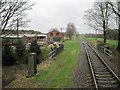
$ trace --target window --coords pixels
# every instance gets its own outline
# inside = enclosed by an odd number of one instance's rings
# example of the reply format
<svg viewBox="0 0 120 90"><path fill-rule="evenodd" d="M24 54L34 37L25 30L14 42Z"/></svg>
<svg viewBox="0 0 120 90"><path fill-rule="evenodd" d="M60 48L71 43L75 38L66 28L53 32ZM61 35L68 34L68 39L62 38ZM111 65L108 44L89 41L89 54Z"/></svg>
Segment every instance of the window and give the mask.
<svg viewBox="0 0 120 90"><path fill-rule="evenodd" d="M32 39L28 37L28 40Z"/></svg>
<svg viewBox="0 0 120 90"><path fill-rule="evenodd" d="M51 37L53 34L54 33L50 33Z"/></svg>
<svg viewBox="0 0 120 90"><path fill-rule="evenodd" d="M60 33L55 34L58 36L59 34Z"/></svg>

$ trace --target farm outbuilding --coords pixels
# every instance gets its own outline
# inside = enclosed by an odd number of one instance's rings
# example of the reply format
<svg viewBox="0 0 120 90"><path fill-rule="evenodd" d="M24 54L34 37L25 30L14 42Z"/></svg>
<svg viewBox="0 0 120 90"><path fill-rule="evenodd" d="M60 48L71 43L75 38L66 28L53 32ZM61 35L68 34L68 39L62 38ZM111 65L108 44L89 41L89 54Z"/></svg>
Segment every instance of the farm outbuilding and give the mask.
<svg viewBox="0 0 120 90"><path fill-rule="evenodd" d="M47 33L47 40L49 44L52 43L57 42L61 42L62 41L63 43L64 38L64 34L57 29L58 28L54 28L52 29L51 30L51 31Z"/></svg>
<svg viewBox="0 0 120 90"><path fill-rule="evenodd" d="M17 34L13 34L11 35L7 35L7 36L5 35L1 35L2 39L2 44L5 45L7 44L12 45L16 45L17 40L19 39L20 40L25 44L30 43L35 40L37 40L37 36L34 34L19 34L19 36L15 35Z"/></svg>
<svg viewBox="0 0 120 90"><path fill-rule="evenodd" d="M47 35L43 34L36 35L37 37L37 42L41 45L42 45L46 44L47 40Z"/></svg>
<svg viewBox="0 0 120 90"><path fill-rule="evenodd" d="M47 38L47 35L41 34L40 35L36 35L37 37L37 41L42 41L46 42Z"/></svg>
<svg viewBox="0 0 120 90"><path fill-rule="evenodd" d="M20 36L14 35L7 35L7 37L4 33L4 35L1 35L2 39L2 44L5 45L15 45L18 39L23 41L24 35L18 35Z"/></svg>
<svg viewBox="0 0 120 90"><path fill-rule="evenodd" d="M36 34L24 34L24 38L25 36L23 43L24 41L27 45L27 43L31 43L33 41L37 41L37 38Z"/></svg>

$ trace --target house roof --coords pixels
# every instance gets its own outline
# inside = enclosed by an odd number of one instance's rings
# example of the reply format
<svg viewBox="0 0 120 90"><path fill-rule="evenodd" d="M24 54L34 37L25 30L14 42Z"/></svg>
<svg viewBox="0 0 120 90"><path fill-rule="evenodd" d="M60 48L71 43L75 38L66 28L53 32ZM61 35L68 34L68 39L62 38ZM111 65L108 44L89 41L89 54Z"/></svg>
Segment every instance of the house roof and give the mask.
<svg viewBox="0 0 120 90"><path fill-rule="evenodd" d="M3 38L17 38L17 36L18 35L8 35L4 34L0 36ZM25 35L21 35L21 33L18 37L21 38Z"/></svg>
<svg viewBox="0 0 120 90"><path fill-rule="evenodd" d="M49 31L51 32L55 32L53 31L59 32L58 28L53 28Z"/></svg>
<svg viewBox="0 0 120 90"><path fill-rule="evenodd" d="M8 35L4 34L0 36L3 38L17 38L17 36L16 34ZM25 36L28 37L35 37L37 35L35 34L19 34L19 36L18 37L21 38Z"/></svg>
<svg viewBox="0 0 120 90"><path fill-rule="evenodd" d="M48 35L40 34L35 36L45 36L46 37Z"/></svg>
<svg viewBox="0 0 120 90"><path fill-rule="evenodd" d="M35 34L24 34L24 36L29 37L35 37L37 35Z"/></svg>

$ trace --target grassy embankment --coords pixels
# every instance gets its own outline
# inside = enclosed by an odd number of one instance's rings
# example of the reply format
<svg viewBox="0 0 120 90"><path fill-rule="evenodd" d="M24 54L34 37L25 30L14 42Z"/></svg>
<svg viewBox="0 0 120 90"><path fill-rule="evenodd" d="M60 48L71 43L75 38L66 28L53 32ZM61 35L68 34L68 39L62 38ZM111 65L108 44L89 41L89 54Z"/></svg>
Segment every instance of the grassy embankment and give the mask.
<svg viewBox="0 0 120 90"><path fill-rule="evenodd" d="M39 81L41 87L51 87L55 88L54 87L58 88L65 87L71 87L73 85L72 78L72 73L74 69L75 64L79 53L80 45L79 41L77 40L69 40L65 42L64 45L64 49L61 53L57 55L56 59L50 66L43 68L45 69L41 71L39 75L34 78Z"/></svg>
<svg viewBox="0 0 120 90"><path fill-rule="evenodd" d="M111 49L113 53L113 55L117 56L120 55L116 49L118 44L118 41L117 40L113 40L107 39L106 41L106 45L110 47L110 51ZM97 41L96 42L96 38L90 38L83 36L82 35L82 39L86 40L87 41L93 45L94 46L95 46ZM103 41L103 38L97 38L97 40Z"/></svg>
<svg viewBox="0 0 120 90"><path fill-rule="evenodd" d="M106 44L107 45L112 48L115 49L116 49L117 45L118 45L118 41L117 40L113 40L107 39ZM84 39L90 42L90 43L94 45L96 42L96 38L86 38ZM103 41L103 38L97 38L97 40L99 40Z"/></svg>

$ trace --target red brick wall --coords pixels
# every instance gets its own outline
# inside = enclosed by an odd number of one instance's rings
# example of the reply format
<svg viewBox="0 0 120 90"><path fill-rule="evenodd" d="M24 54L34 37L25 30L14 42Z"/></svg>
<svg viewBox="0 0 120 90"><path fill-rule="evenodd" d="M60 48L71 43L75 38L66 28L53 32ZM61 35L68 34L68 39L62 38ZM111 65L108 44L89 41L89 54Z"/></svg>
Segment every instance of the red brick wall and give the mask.
<svg viewBox="0 0 120 90"><path fill-rule="evenodd" d="M47 36L48 38L59 37L60 37L63 42L64 38L64 34L58 31L52 31L48 33ZM57 34L58 32L58 36ZM52 35L51 36L51 34L52 34Z"/></svg>

